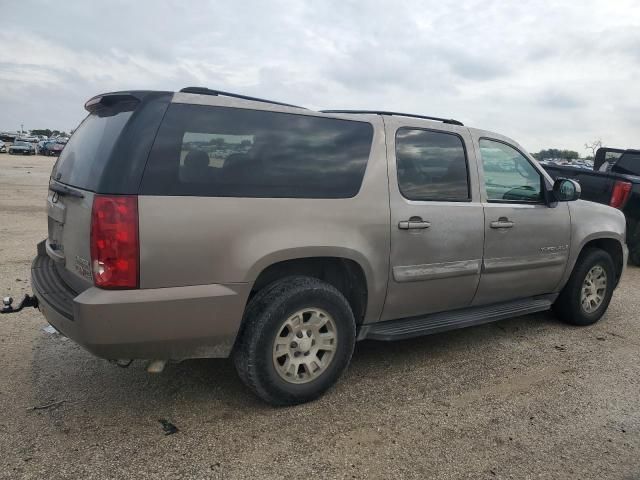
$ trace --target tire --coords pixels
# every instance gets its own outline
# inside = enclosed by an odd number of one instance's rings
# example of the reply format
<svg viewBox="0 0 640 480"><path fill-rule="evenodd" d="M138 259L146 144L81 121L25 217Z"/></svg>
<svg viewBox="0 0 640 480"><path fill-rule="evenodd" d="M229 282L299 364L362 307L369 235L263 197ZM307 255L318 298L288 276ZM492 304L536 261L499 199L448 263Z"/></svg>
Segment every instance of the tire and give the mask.
<svg viewBox="0 0 640 480"><path fill-rule="evenodd" d="M315 278L296 276L277 281L257 293L246 308L243 323L243 328L233 352L233 359L240 378L259 398L274 406L294 405L314 400L335 384L348 365L353 353L356 334L355 320L349 304L343 295L332 286ZM322 349L321 344L332 342L327 351ZM298 362L311 362L311 367L305 364L298 367ZM299 330L293 330L290 325L295 324ZM323 327L313 332L324 321ZM278 347L274 346L279 338Z"/></svg>
<svg viewBox="0 0 640 480"><path fill-rule="evenodd" d="M601 318L608 308L613 292L615 281L615 268L612 258L606 251L595 248L590 248L581 253L576 263L569 279L555 303L553 309L562 321L569 324L580 326L585 326L593 324ZM601 285L601 270L605 274L605 284L600 295L593 295L596 289L595 285ZM591 272L593 282L587 286L585 282ZM583 287L585 290L587 307L583 301Z"/></svg>

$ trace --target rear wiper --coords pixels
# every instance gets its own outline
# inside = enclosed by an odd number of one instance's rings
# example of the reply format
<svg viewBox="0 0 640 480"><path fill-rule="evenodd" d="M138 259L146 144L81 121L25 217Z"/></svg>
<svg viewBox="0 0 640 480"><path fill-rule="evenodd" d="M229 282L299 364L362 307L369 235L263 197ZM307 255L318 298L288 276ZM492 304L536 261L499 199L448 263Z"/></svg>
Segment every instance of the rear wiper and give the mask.
<svg viewBox="0 0 640 480"><path fill-rule="evenodd" d="M51 182L49 186L50 190L54 191L60 195L66 195L75 197L80 198L84 198L84 194L79 191L58 183Z"/></svg>

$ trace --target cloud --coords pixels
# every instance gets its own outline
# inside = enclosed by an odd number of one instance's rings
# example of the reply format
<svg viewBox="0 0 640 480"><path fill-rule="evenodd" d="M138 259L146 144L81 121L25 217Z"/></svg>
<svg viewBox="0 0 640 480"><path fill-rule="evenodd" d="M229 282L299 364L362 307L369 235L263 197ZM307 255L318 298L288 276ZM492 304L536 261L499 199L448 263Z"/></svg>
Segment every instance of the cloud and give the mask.
<svg viewBox="0 0 640 480"><path fill-rule="evenodd" d="M572 109L587 106L587 101L569 93L555 90L549 90L543 94L540 100L540 104L544 107L547 107L553 109Z"/></svg>
<svg viewBox="0 0 640 480"><path fill-rule="evenodd" d="M400 2L391 7L385 1L355 1L297 2L292 0L244 1L154 2L150 0L89 2L76 0L65 3L65 9L49 1L22 1L5 10L0 39L4 54L0 64L0 129L17 129L22 122L26 128L74 128L84 115L83 103L99 92L128 89L174 90L196 84L318 108L356 108L396 110L459 118L467 124L508 134L532 151L548 147L580 149L586 140L601 137L609 144L639 148L640 74L640 45L637 33L640 22L640 4L632 0L586 0L577 4L541 0L525 4L495 0Z"/></svg>

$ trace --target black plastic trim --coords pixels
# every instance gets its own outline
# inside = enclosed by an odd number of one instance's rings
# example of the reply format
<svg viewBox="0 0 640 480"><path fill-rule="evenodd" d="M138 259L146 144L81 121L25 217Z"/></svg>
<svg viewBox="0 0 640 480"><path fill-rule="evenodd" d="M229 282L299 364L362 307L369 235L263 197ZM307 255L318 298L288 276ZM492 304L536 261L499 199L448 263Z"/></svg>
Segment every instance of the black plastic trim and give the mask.
<svg viewBox="0 0 640 480"><path fill-rule="evenodd" d="M73 299L77 296L77 292L71 289L63 280L57 270L55 262L45 254L39 253L33 261L31 268L31 274L32 286L34 293L40 302L44 303L68 319L73 321Z"/></svg>
<svg viewBox="0 0 640 480"><path fill-rule="evenodd" d="M397 112L389 111L365 110L320 110L321 113L353 114L372 114L392 116L400 116L423 119L431 120L453 125L464 126L463 122L453 119L449 119L438 117L421 115Z"/></svg>
<svg viewBox="0 0 640 480"><path fill-rule="evenodd" d="M471 307L421 316L381 322L362 326L358 336L358 340L366 339L388 341L399 340L461 328L488 323L500 320L542 311L550 309L553 302L557 298L557 294L550 294L531 298L501 303L487 306Z"/></svg>
<svg viewBox="0 0 640 480"><path fill-rule="evenodd" d="M210 89L205 87L186 87L180 90L181 93L185 93L205 95L218 96L224 96L265 103L304 109L306 108L299 106L270 100L233 93L217 90Z"/></svg>

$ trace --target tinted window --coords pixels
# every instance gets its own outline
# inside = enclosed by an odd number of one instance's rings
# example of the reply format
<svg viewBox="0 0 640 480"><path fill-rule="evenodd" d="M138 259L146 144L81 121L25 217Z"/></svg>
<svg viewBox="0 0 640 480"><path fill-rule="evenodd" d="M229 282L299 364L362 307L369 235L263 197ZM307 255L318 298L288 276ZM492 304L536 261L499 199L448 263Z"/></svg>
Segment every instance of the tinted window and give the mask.
<svg viewBox="0 0 640 480"><path fill-rule="evenodd" d="M484 172L486 193L489 201L540 202L542 198L541 192L542 178L540 174L522 154L514 148L501 142L485 139L480 139L480 148Z"/></svg>
<svg viewBox="0 0 640 480"><path fill-rule="evenodd" d="M169 108L154 144L143 179L142 193L154 195L192 195L249 197L342 198L355 196L360 189L371 147L373 128L367 123L282 113L222 107L180 104L172 104Z"/></svg>
<svg viewBox="0 0 640 480"><path fill-rule="evenodd" d="M618 161L613 168L614 172L630 175L635 175L640 176L640 153L625 153Z"/></svg>
<svg viewBox="0 0 640 480"><path fill-rule="evenodd" d="M73 134L71 138L66 144L52 172L52 177L60 182L88 190L96 190L100 177L115 144L132 113L131 111L121 111L117 113L89 114Z"/></svg>
<svg viewBox="0 0 640 480"><path fill-rule="evenodd" d="M432 200L463 201L470 200L466 157L462 139L456 135L447 133L405 128L400 128L396 136L396 151L398 180L400 191L405 198L412 200Z"/></svg>

